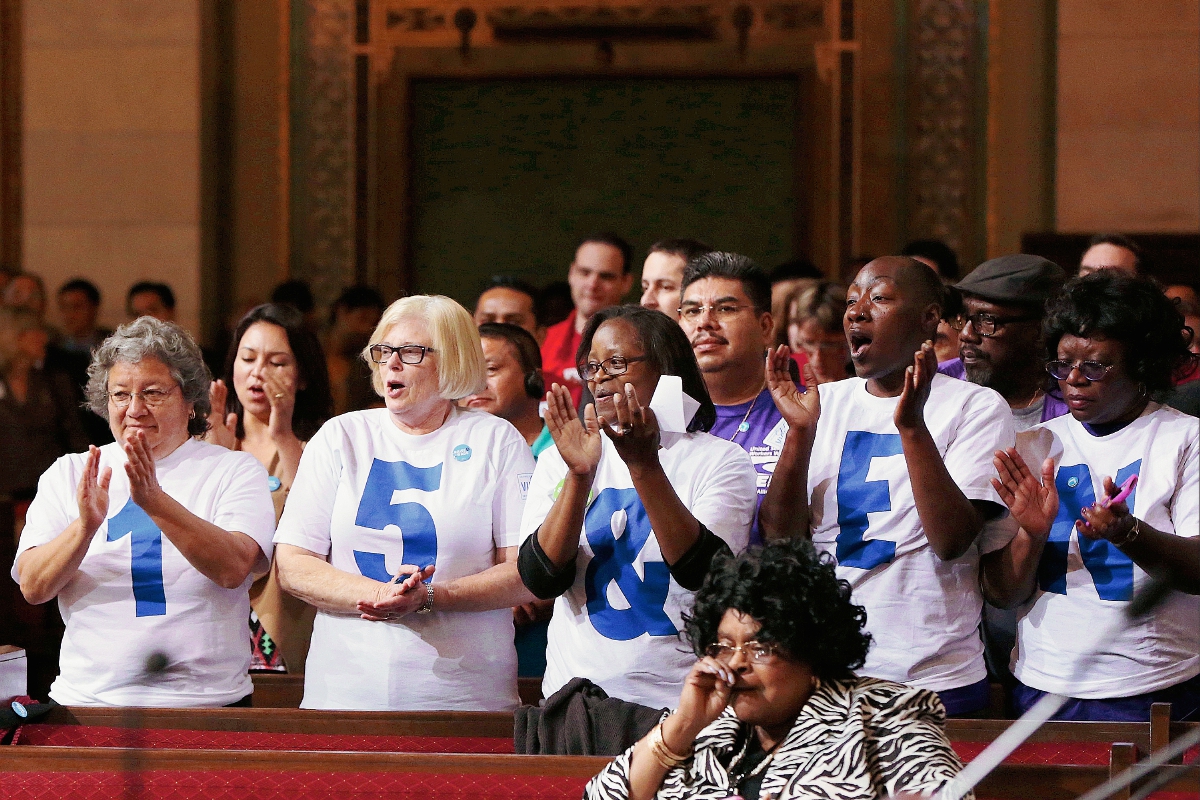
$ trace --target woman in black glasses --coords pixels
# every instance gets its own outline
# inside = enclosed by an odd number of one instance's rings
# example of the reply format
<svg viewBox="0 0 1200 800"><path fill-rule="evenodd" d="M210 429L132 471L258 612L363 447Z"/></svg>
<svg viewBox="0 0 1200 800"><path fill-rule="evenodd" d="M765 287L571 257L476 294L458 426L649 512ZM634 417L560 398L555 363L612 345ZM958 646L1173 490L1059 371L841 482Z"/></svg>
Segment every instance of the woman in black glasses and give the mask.
<svg viewBox="0 0 1200 800"><path fill-rule="evenodd" d="M528 446L515 427L498 417L458 408L456 401L485 388L485 364L480 339L470 315L452 299L435 296L412 296L396 301L385 312L362 355L372 364L374 386L386 408L346 413L327 422L306 446L276 536L278 577L283 588L318 609L306 664L303 708L375 710L508 710L518 705L511 607L534 599L517 580L515 564L521 513L534 462Z"/></svg>
<svg viewBox="0 0 1200 800"><path fill-rule="evenodd" d="M578 416L566 387L553 385L545 418L555 444L538 458L521 528L526 537L518 564L523 583L540 598L558 597L549 629L544 694L548 697L574 677L588 678L612 696L656 708L673 705L693 660L679 648L682 612L701 583L715 552L744 549L756 504L755 473L743 449L707 433L716 415L688 340L677 323L661 313L632 305L604 309L591 318L576 357L593 401Z"/></svg>
<svg viewBox="0 0 1200 800"><path fill-rule="evenodd" d="M1057 380L1070 414L1039 425L1010 450L996 453L997 488L1021 531L983 570L984 590L996 605L1020 607L1013 671L1019 682L1013 697L1022 712L1048 691L1072 698L1059 714L1059 719L1147 720L1152 702L1171 702L1173 717L1194 720L1200 713L1200 481L1198 474L1199 420L1152 401L1153 392L1170 387L1172 376L1191 368L1190 337L1176 308L1151 281L1105 269L1071 282L1051 305L1045 325L1050 374ZM1118 632L1111 630L1150 575L1164 576L1177 591L1151 613Z"/></svg>
<svg viewBox="0 0 1200 800"><path fill-rule="evenodd" d="M863 631L867 612L851 601L850 584L837 578L832 558L819 556L809 542L797 539L753 548L736 557L718 556L686 619L686 637L695 655L675 711L589 782L584 800L713 800L731 798L789 800L820 797L863 798L931 795L957 774L962 767L943 730L945 711L936 693L884 680L854 676L863 663L872 638Z"/></svg>

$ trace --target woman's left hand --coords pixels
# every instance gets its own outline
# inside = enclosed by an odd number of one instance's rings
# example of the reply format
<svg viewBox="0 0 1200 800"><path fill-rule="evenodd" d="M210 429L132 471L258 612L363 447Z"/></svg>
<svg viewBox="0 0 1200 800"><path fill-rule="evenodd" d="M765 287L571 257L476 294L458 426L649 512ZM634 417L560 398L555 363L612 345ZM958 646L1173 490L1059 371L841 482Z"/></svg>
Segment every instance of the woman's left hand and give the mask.
<svg viewBox="0 0 1200 800"><path fill-rule="evenodd" d="M405 580L394 583L379 583L371 597L357 602L357 607L362 619L370 621L392 621L417 610L424 604L427 598L427 591L423 582L432 577L436 566L431 565L421 570L411 565L402 565L397 574L409 573Z"/></svg>
<svg viewBox="0 0 1200 800"><path fill-rule="evenodd" d="M135 430L127 437L123 447L127 460L124 466L130 485L130 495L133 502L148 514L152 514L152 508L163 495L163 491L157 480L154 460L145 435L141 430Z"/></svg>
<svg viewBox="0 0 1200 800"><path fill-rule="evenodd" d="M601 419L601 424L606 435L610 438L623 461L630 466L644 466L657 463L660 443L660 434L655 414L651 409L640 404L636 390L632 384L626 384L623 391L612 396L618 424L613 427Z"/></svg>
<svg viewBox="0 0 1200 800"><path fill-rule="evenodd" d="M294 437L292 422L296 397L296 390L291 376L280 374L282 370L268 370L263 379L264 384L263 388L271 410L268 422L268 432L272 440L277 442Z"/></svg>
<svg viewBox="0 0 1200 800"><path fill-rule="evenodd" d="M934 377L937 373L937 358L931 341L926 341L914 355L914 364L906 369L903 389L894 413L894 424L900 431L909 430L919 430L925 426L923 411L929 396Z"/></svg>
<svg viewBox="0 0 1200 800"><path fill-rule="evenodd" d="M1134 518L1129 512L1128 505L1124 501L1103 506L1098 502L1087 508L1081 509L1082 519L1076 521L1075 525L1078 532L1089 539L1122 540L1128 535L1134 524ZM1104 479L1105 498L1115 497L1120 491L1110 476Z"/></svg>

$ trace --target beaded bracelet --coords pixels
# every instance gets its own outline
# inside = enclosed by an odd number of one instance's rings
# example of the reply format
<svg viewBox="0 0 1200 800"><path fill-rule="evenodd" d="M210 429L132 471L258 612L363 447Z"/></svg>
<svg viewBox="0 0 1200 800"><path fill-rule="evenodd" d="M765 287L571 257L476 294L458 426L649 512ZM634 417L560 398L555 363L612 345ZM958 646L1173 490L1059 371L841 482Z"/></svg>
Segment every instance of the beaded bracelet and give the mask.
<svg viewBox="0 0 1200 800"><path fill-rule="evenodd" d="M1133 517L1133 526L1120 541L1113 540L1109 540L1112 545L1119 547L1123 547L1134 541L1140 533L1140 521L1135 517Z"/></svg>
<svg viewBox="0 0 1200 800"><path fill-rule="evenodd" d="M649 749L661 766L669 770L674 768L691 758L692 752L685 755L679 755L670 750L665 743L662 731L662 722L653 728L649 736Z"/></svg>

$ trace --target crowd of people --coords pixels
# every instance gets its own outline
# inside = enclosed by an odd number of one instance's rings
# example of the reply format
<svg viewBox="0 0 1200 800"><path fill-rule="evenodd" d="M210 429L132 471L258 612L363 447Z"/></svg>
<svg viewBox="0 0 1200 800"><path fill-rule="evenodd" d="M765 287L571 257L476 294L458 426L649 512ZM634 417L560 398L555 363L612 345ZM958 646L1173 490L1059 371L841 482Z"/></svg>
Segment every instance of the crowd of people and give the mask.
<svg viewBox="0 0 1200 800"><path fill-rule="evenodd" d="M583 677L614 698L656 709L677 709L591 783L588 797L781 796L812 780L920 793L940 786L957 768L940 720L985 713L997 682L1019 712L1048 692L1070 696L1060 719L1148 720L1150 702L1170 701L1175 719L1200 719L1200 423L1196 416L1200 314L1194 286L1163 287L1138 273L1138 246L1122 236L1098 236L1073 277L1043 257L1010 254L982 263L959 281L955 254L939 242L914 242L900 255L865 259L847 287L796 261L768 274L747 257L681 238L653 244L641 269L641 304L621 304L634 283L633 249L617 235L601 234L580 241L566 275L573 309L517 279L497 276L468 309L448 297L415 295L388 303L369 287L350 287L335 301L322 337L307 286L291 280L239 321L218 364L174 323L170 287L142 282L129 290L129 322L112 332L97 328L98 290L84 279L65 283L57 295L64 331L46 328L44 287L31 275L11 278L0 309L0 424L7 498L29 504L11 575L31 604L57 599L66 628L52 699L78 705L220 706L250 703L250 669L304 673L304 708L383 710L505 710L517 707L517 674L542 676L547 698ZM1144 617L1117 626L1139 590L1154 578L1174 590ZM840 733L822 752L844 771L830 775L800 744L826 728ZM871 739L894 755L880 765L839 758ZM146 671L150 654L165 656L165 668Z"/></svg>

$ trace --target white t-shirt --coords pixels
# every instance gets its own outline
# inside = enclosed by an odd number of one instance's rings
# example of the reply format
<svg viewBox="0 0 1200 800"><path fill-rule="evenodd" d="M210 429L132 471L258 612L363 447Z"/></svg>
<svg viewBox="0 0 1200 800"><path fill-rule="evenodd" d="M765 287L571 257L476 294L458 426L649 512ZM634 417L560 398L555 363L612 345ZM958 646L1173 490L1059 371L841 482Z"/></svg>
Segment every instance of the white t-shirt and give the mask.
<svg viewBox="0 0 1200 800"><path fill-rule="evenodd" d="M587 677L613 697L654 707L674 708L695 657L678 633L683 629L681 613L689 608L694 593L684 589L671 577L627 468L606 435L580 538L575 584L557 599L548 631L547 666L542 689L547 698L574 677ZM681 501L699 521L737 552L746 546L756 506L755 472L748 455L739 447L703 432L681 435L665 434L663 440L672 442L658 451L661 465ZM550 447L539 457L521 527L523 537L533 533L546 518L568 469L555 447Z"/></svg>
<svg viewBox="0 0 1200 800"><path fill-rule="evenodd" d="M122 446L112 442L102 447L100 469L112 467L108 518L94 536L76 575L59 591L58 602L66 627L60 658L60 672L49 695L63 705L127 705L167 707L217 707L238 701L253 691L248 672L251 655L248 627L250 575L238 589L224 589L196 570L141 509L131 502ZM157 480L164 491L198 517L226 530L244 533L257 542L264 555L255 569L264 569L272 550L274 516L266 470L250 455L190 439L155 465ZM50 542L78 518L77 487L86 465L87 453L64 455L41 477L36 498L30 506L18 553ZM145 674L147 658L157 652L166 657L167 669L154 677Z"/></svg>
<svg viewBox="0 0 1200 800"><path fill-rule="evenodd" d="M1073 528L1081 510L1103 495L1103 479L1110 476L1120 486L1130 474L1139 474L1138 484L1126 502L1134 516L1157 530L1189 538L1200 536L1200 478L1197 473L1200 420L1152 402L1137 420L1109 436L1093 436L1069 414L1047 422L1020 437L1018 446L1030 467L1036 471L1047 456L1055 460L1060 507L1038 568L1038 587L1030 601L1018 611L1017 645L1014 650L1013 673L1022 683L1037 689L1083 699L1126 697L1170 687L1200 673L1200 596L1173 592L1162 606L1106 644L1080 676L1073 675L1076 663L1102 643L1096 639L1124 612L1131 597L1147 580L1147 574L1118 548L1105 541L1080 536Z"/></svg>
<svg viewBox="0 0 1200 800"><path fill-rule="evenodd" d="M865 607L873 642L861 674L937 691L972 685L987 676L979 629L982 607L978 567L980 554L1003 547L1014 532L991 522L963 557L943 562L930 547L915 505L911 482L893 417L899 398L876 397L867 392L865 379L853 378L820 386L821 411L810 463L809 484L812 534L815 547L836 557L838 576L852 584L852 601ZM952 479L968 500L987 500L1004 507L989 482L994 475L993 452L1013 445L1015 438L1011 413L1000 395L989 389L936 374L924 412L925 421Z"/></svg>
<svg viewBox="0 0 1200 800"><path fill-rule="evenodd" d="M405 563L423 567L436 562L435 584L485 571L496 563L496 549L520 545L519 524L534 460L524 439L509 422L488 414L455 408L439 430L420 436L400 432L385 408L354 412L331 419L307 444L274 542L297 546L327 557L336 569L386 582ZM452 612L435 609L428 614L409 614L395 622L367 622L357 615L318 611L306 666L303 709L508 711L517 705L513 613L507 608L483 612Z"/></svg>

